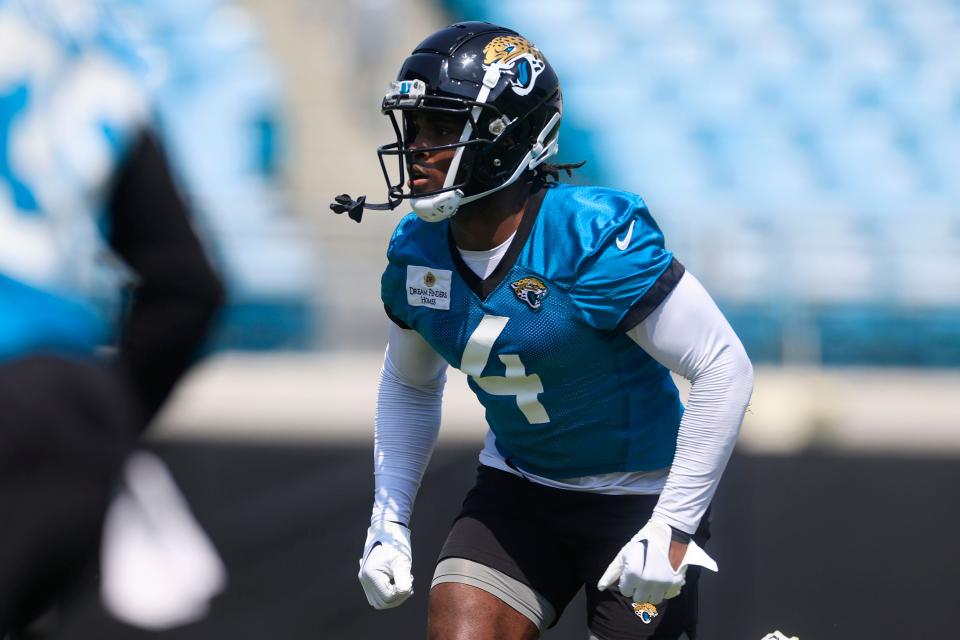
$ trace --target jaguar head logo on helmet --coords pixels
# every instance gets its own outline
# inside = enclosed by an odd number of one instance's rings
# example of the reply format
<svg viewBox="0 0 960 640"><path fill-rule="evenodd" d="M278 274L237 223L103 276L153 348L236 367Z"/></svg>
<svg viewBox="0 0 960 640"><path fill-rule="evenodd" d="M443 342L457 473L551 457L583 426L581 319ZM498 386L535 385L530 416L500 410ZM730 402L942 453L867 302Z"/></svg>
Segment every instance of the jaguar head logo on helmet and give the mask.
<svg viewBox="0 0 960 640"><path fill-rule="evenodd" d="M539 50L527 40L519 36L498 36L489 42L484 48L484 68L487 69L494 65L499 65L502 72L513 76L513 91L519 95L526 95L531 91L538 77L545 67L545 60Z"/></svg>
<svg viewBox="0 0 960 640"><path fill-rule="evenodd" d="M381 204L368 204L364 195L355 200L346 195L338 196L330 208L359 221L364 209L392 210L408 198L415 213L423 220L434 222L454 216L459 208L507 187L557 153L562 100L558 77L538 48L513 30L485 22L461 22L442 29L425 38L404 62L395 81L390 83L380 109L390 120L397 141L378 147L378 154L387 186L387 201ZM454 118L459 131L451 143L411 148L425 117ZM417 171L414 161L416 154L422 155L450 150L452 157L441 183L434 184ZM388 166L391 157L397 161L393 182Z"/></svg>

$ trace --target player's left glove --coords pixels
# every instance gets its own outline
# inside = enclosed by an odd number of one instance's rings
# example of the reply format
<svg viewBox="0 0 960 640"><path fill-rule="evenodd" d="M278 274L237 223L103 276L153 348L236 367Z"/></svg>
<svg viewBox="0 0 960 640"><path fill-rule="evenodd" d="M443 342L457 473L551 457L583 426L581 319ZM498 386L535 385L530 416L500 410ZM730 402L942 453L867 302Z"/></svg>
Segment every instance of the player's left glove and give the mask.
<svg viewBox="0 0 960 640"><path fill-rule="evenodd" d="M604 590L616 584L621 593L635 602L656 604L678 595L685 582L685 573L688 566L697 565L717 572L717 564L696 543L691 540L679 568L675 571L669 562L669 550L672 534L670 526L665 523L651 520L623 547L607 568L597 585L599 590Z"/></svg>

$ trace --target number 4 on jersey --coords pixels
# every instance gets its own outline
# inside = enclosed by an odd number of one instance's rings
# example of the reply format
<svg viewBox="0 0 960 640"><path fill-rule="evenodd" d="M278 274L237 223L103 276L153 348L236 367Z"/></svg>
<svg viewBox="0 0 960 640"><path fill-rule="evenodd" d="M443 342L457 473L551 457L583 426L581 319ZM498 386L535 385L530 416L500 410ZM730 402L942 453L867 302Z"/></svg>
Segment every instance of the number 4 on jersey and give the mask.
<svg viewBox="0 0 960 640"><path fill-rule="evenodd" d="M549 422L549 417L544 407L538 400L538 395L544 391L538 374L528 374L518 354L499 354L499 358L506 369L506 376L483 376L482 372L488 361L494 345L510 318L485 314L479 325L471 335L463 352L460 369L472 378L480 388L488 394L500 396L516 396L517 405L530 424L541 424Z"/></svg>

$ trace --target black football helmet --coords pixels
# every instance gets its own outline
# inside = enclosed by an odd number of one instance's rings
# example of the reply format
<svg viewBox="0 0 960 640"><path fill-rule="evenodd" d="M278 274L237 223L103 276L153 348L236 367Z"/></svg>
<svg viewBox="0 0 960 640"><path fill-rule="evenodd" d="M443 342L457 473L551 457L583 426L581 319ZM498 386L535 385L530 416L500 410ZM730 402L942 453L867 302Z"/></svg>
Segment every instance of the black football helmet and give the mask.
<svg viewBox="0 0 960 640"><path fill-rule="evenodd" d="M330 207L338 213L348 212L358 222L364 209L392 210L407 198L418 216L427 221L438 221L454 215L459 207L506 187L557 153L562 100L558 77L537 47L511 29L484 22L459 22L436 32L419 44L403 64L395 82L391 82L382 104L382 112L389 117L397 140L377 149L388 192L386 204L366 204L364 195L355 200L343 194ZM442 189L416 194L403 190L410 156L408 149L417 132L407 114L414 111L463 115L465 123L458 143L416 150L420 152L456 149ZM397 158L398 181L393 184L386 162L391 155Z"/></svg>

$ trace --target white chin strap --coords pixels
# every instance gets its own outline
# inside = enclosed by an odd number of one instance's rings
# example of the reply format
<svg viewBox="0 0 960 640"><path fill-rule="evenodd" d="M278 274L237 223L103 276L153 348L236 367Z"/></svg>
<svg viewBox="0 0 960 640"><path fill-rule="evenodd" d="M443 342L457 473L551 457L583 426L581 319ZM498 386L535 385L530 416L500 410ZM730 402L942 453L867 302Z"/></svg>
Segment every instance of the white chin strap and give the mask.
<svg viewBox="0 0 960 640"><path fill-rule="evenodd" d="M428 222L438 222L454 215L461 205L472 202L506 187L516 181L525 170L533 169L558 151L558 136L553 136L553 140L544 147L544 141L559 123L561 114L556 113L540 133L532 149L518 165L513 175L502 184L488 191L466 197L460 189L448 191L421 198L411 198L412 208L419 218ZM502 72L498 64L493 64L486 70L481 87L476 100L477 104L472 111L472 117L467 120L459 142L464 143L468 141L472 133L472 121L478 121L482 109L481 105L486 101L491 90L497 86ZM446 175L443 188L453 186L465 147L461 146L456 151Z"/></svg>
<svg viewBox="0 0 960 640"><path fill-rule="evenodd" d="M463 199L463 193L458 189L422 198L411 199L411 204L414 211L419 218L427 222L438 222L455 215Z"/></svg>
<svg viewBox="0 0 960 640"><path fill-rule="evenodd" d="M556 113L541 131L533 147L520 162L511 177L500 185L484 192L465 197L461 190L457 189L421 198L415 198L410 201L414 211L419 218L427 222L438 222L454 215L461 205L470 203L504 188L515 182L526 170L532 170L558 152L558 136L554 136L550 142L544 145L544 141L558 125L561 117L560 113ZM451 186L463 149L459 147L446 177L444 187ZM468 137L472 125L468 122L464 129Z"/></svg>

